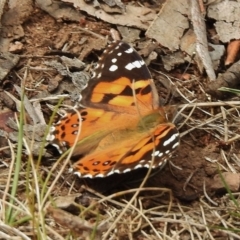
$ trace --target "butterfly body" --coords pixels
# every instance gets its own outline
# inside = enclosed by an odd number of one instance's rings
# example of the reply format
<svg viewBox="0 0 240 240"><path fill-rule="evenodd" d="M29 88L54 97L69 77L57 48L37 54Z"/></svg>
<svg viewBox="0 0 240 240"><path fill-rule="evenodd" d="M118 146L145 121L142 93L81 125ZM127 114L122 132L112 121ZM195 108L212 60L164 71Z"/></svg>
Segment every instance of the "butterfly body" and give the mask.
<svg viewBox="0 0 240 240"><path fill-rule="evenodd" d="M114 173L124 173L136 168L147 167L156 167L161 165L168 159L179 144L179 134L174 124L169 122L163 107L159 106L159 101L157 93L149 71L141 58L134 49L124 42L115 42L105 51L103 56L99 63L94 77L90 80L87 88L83 89L81 103L86 107L78 110L79 114L74 111L68 112L58 123L54 125L48 138L53 145L58 146L60 151L72 147L75 141L78 141L72 155L81 157L73 166L75 173L82 177L103 177L108 176Z"/></svg>

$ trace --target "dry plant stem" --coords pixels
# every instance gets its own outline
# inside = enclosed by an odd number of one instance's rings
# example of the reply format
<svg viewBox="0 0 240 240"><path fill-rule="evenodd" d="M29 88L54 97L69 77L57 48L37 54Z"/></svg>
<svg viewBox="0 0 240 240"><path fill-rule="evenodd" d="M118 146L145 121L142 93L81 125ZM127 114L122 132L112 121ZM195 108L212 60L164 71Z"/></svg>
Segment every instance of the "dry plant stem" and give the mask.
<svg viewBox="0 0 240 240"><path fill-rule="evenodd" d="M24 140L25 146L28 152L28 159L29 159L32 170L32 173L34 181L33 180L34 185L34 189L31 189L32 192L33 190L36 196L36 207L38 210L38 219L41 221L38 222L37 220L37 227L43 226L41 228L42 230L37 232L40 234L41 234L41 238L44 239L47 234L46 235L46 230L45 217L43 212L43 208L41 206L41 196L40 192L41 192L39 185L39 179L38 172L35 166L35 164L33 158L31 154L31 147L29 147L25 139L24 137ZM36 216L32 216L33 218ZM40 222L40 225L39 223Z"/></svg>
<svg viewBox="0 0 240 240"><path fill-rule="evenodd" d="M39 99L30 99L30 102L34 102L39 101L37 102L52 100L58 100L63 98L65 99L69 98L69 95L67 94L61 94L63 95L51 96ZM48 104L47 104L47 106L52 106ZM55 107L49 107L52 109Z"/></svg>
<svg viewBox="0 0 240 240"><path fill-rule="evenodd" d="M210 232L208 226L207 228L207 223L204 211L203 207L201 205L198 207L200 207L202 214L202 218L203 222L206 227L205 228L210 238L210 239L214 240L214 238Z"/></svg>
<svg viewBox="0 0 240 240"><path fill-rule="evenodd" d="M33 177L35 185L34 187L36 195L37 200L38 212L38 218L40 219L41 227L42 225L41 231L38 231L39 234L41 234L41 238L44 239L46 235L46 233L45 226L46 226L43 212L40 204L41 202L40 195L40 191L38 181L39 183L38 179L37 172L35 168L35 163L34 165L33 159L31 153L31 151L25 138L23 136L23 143L27 151L31 165L32 169ZM16 117L16 122L19 130L20 126L19 123L17 118ZM35 217L33 216L32 216L33 218ZM32 190L33 192L33 189Z"/></svg>
<svg viewBox="0 0 240 240"><path fill-rule="evenodd" d="M232 158L235 163L239 168L240 166L240 160L238 156L234 153Z"/></svg>
<svg viewBox="0 0 240 240"><path fill-rule="evenodd" d="M211 102L205 103L207 102L199 103L190 103L186 104L174 105L172 106L176 106L179 110L180 109L184 107L189 108L196 106L194 107L209 107L226 106L234 107L239 106L240 108L240 101L228 101L224 102Z"/></svg>
<svg viewBox="0 0 240 240"><path fill-rule="evenodd" d="M106 196L106 197L99 194L98 195L102 196L100 200L93 204L89 207L85 209L85 210L81 212L80 217L83 217L86 212L89 211L90 208L92 208L98 204L102 203L106 201L108 201L113 203L122 207L124 207L127 205L122 205L121 203L117 202L113 202L114 200L111 198L116 198L121 196L124 195L136 192L140 188L135 188L127 190L112 194L113 195ZM171 190L166 188L148 187L144 188L141 188L140 191L165 191L171 193ZM88 191L92 192L92 190L84 186L82 187L88 190ZM170 193L170 202L172 202L172 196Z"/></svg>
<svg viewBox="0 0 240 240"><path fill-rule="evenodd" d="M23 235L22 231L18 230L18 229L5 224L2 224L0 220L0 224L1 228L2 228L6 231L10 233L11 233L11 237L10 238L6 238L10 240L17 239L19 239L20 236L21 239L26 240L32 240L24 234ZM14 234L18 236L18 237L14 238L12 235Z"/></svg>
<svg viewBox="0 0 240 240"><path fill-rule="evenodd" d="M196 229L198 228L193 227L194 232L197 236L198 239L203 240L202 236L201 238L201 233ZM194 239L193 238L193 240L194 240Z"/></svg>
<svg viewBox="0 0 240 240"><path fill-rule="evenodd" d="M148 209L144 210L145 215L146 214L150 214L158 216L175 216L180 217L183 215L180 213L173 213L169 212L168 214L165 210L164 212L164 209L168 208L167 209L170 207L163 205L165 206L160 206L152 208L153 209ZM160 212L160 211L162 208L163 210Z"/></svg>
<svg viewBox="0 0 240 240"><path fill-rule="evenodd" d="M234 237L230 240L235 240L240 239L240 236L239 235L232 232L231 231L221 230L222 232L229 236Z"/></svg>
<svg viewBox="0 0 240 240"><path fill-rule="evenodd" d="M189 133L195 129L203 126L215 121L222 116L222 113L220 113L216 115L215 116L208 119L204 122L200 124L197 126L191 128L184 132L180 134L180 137L182 137ZM234 111L235 111L235 109L231 109L227 111L228 113Z"/></svg>
<svg viewBox="0 0 240 240"><path fill-rule="evenodd" d="M81 31L92 35L97 38L101 39L105 39L105 37L103 37L103 36L96 33L87 29L77 26L79 27L77 29ZM80 33L78 32L71 32L71 34L76 33Z"/></svg>
<svg viewBox="0 0 240 240"><path fill-rule="evenodd" d="M1 239L10 240L12 237L11 236L4 233L0 231L0 237ZM3 222L2 224L0 220L0 225L3 225Z"/></svg>
<svg viewBox="0 0 240 240"><path fill-rule="evenodd" d="M204 179L203 184L203 191L204 195L208 201L212 203L213 205L218 206L218 204L209 197L206 190L206 184Z"/></svg>
<svg viewBox="0 0 240 240"><path fill-rule="evenodd" d="M16 198L15 200L14 198L15 202L19 205L9 203L9 201L7 200L1 200L1 204L2 203L6 205L9 205L10 206L17 211L20 212L27 214L30 216L31 214L29 210L24 204L25 203L23 203ZM7 197L11 198L11 196L8 192L7 195L6 193ZM3 194L3 191L0 190L1 194L2 192ZM4 190L4 192L4 194L5 192Z"/></svg>
<svg viewBox="0 0 240 240"><path fill-rule="evenodd" d="M198 169L197 169L193 171L186 180L185 184L184 182L183 190L186 191L186 188L188 184L192 178L194 174L195 174Z"/></svg>
<svg viewBox="0 0 240 240"><path fill-rule="evenodd" d="M183 124L182 122L178 128L179 129L181 129L188 121L192 115L195 109L196 109L195 105L189 113L187 117L185 114L182 115L186 116L184 122L183 120ZM180 111L177 115L182 112ZM180 110L184 109L186 108L183 108Z"/></svg>
<svg viewBox="0 0 240 240"><path fill-rule="evenodd" d="M220 108L222 113L222 117L224 126L224 142L227 142L228 140L228 131L227 120L225 110L222 105Z"/></svg>
<svg viewBox="0 0 240 240"><path fill-rule="evenodd" d="M194 32L196 36L196 50L201 59L202 62L205 68L206 72L208 76L211 81L216 79L216 76L214 70L213 71L212 61L209 54L208 49L208 44L206 34L206 28L205 23L199 9L199 5L197 0L191 0L191 13L192 21Z"/></svg>
<svg viewBox="0 0 240 240"><path fill-rule="evenodd" d="M224 221L224 218L221 217L217 212L218 211L213 211L213 212L216 216L221 222L225 228L228 228L228 224L227 226L225 219Z"/></svg>
<svg viewBox="0 0 240 240"><path fill-rule="evenodd" d="M170 159L169 161L168 161L170 165L179 170L182 170L182 168L174 164L173 163ZM172 175L176 177L172 171L170 168Z"/></svg>
<svg viewBox="0 0 240 240"><path fill-rule="evenodd" d="M188 215L187 217L181 206L178 202L177 205L180 210L180 211L186 220L188 222ZM191 239L194 239L193 234L191 230L191 226L189 222L188 224L187 222L187 227L188 225L187 229L189 230L191 237Z"/></svg>
<svg viewBox="0 0 240 240"><path fill-rule="evenodd" d="M8 142L11 153L11 162L9 170L9 173L5 189L2 199L3 204L2 206L2 210L1 210L3 214L2 213L2 218L4 222L6 221L5 216L6 218L5 209L6 211L5 201L6 203L6 198L8 194L10 188L10 184L12 179L12 175L15 161L14 161L16 156L15 155L15 151L14 153L13 147L9 139L8 138Z"/></svg>
<svg viewBox="0 0 240 240"><path fill-rule="evenodd" d="M240 135L238 135L234 136L234 137L229 139L226 143L226 144L230 144L235 141L240 139Z"/></svg>
<svg viewBox="0 0 240 240"><path fill-rule="evenodd" d="M237 172L232 166L229 162L227 157L225 156L225 152L221 149L220 153L222 158L225 162L229 168L232 173L237 173Z"/></svg>
<svg viewBox="0 0 240 240"><path fill-rule="evenodd" d="M146 217L142 211L142 209L139 209L133 205L128 205L131 206L131 210L132 209L139 213L139 216L138 214L137 218L141 216L141 217L145 219L145 220L149 225L155 233L158 238L161 239L162 239L158 232L152 224L150 220L149 220L147 216ZM136 230L138 230L137 228ZM132 232L134 232L133 230Z"/></svg>
<svg viewBox="0 0 240 240"><path fill-rule="evenodd" d="M146 216L144 213L141 199L138 199L139 209L139 211L142 213L138 215L134 218L133 217L133 222L136 223L137 223L137 227L134 229L131 228L131 232L135 232L139 231L141 227L143 222L142 221L141 215L143 215L144 219ZM136 208L135 205L134 207Z"/></svg>
<svg viewBox="0 0 240 240"><path fill-rule="evenodd" d="M125 208L125 204L122 203L114 200L112 198L116 197L115 194L113 194L107 197L97 192L92 189L89 188L84 185L80 188L84 189L89 192L95 195L101 199L97 202L95 204L91 205L91 208L102 202L106 201L110 202L110 203L123 208L124 206ZM87 210L88 212L89 208L88 209L87 207L86 211L83 212L79 215L82 216L86 213ZM126 191L123 191L121 195L125 195L126 193L127 195L128 191L127 189L127 194Z"/></svg>
<svg viewBox="0 0 240 240"><path fill-rule="evenodd" d="M126 212L130 207L131 206L133 201L135 200L137 196L140 192L147 179L146 177L145 177L139 188L137 188L135 193L131 199L125 207L121 212L119 215L112 224L111 226L105 234L104 235L106 236L103 236L103 240L106 240L110 233L113 229L114 228L115 228L117 222L119 222L119 221ZM150 172L149 170L148 172Z"/></svg>
<svg viewBox="0 0 240 240"><path fill-rule="evenodd" d="M202 229L204 228L205 230L207 227L208 226L203 224L192 222L194 221L190 221L187 219L186 221L182 220L175 219L165 218L155 217L157 218L152 218L150 219L152 223L152 224L161 222L165 222L177 224L178 223L183 225L187 225L191 224L190 225L198 227Z"/></svg>
<svg viewBox="0 0 240 240"><path fill-rule="evenodd" d="M208 205L208 203L203 200L204 196L202 196L200 197L200 201L204 207L205 205L207 209L208 208L210 210L215 210L216 208L216 207L211 207L213 206ZM220 208L218 207L217 207L218 210Z"/></svg>
<svg viewBox="0 0 240 240"><path fill-rule="evenodd" d="M55 236L55 239L62 240L66 240L66 238L64 238L58 233L46 224L46 229Z"/></svg>

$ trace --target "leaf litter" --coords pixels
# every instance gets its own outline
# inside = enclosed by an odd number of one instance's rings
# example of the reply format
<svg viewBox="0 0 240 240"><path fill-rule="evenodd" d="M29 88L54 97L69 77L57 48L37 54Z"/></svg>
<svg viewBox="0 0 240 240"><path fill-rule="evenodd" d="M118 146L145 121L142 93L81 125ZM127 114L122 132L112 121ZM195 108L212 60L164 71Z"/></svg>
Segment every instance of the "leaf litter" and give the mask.
<svg viewBox="0 0 240 240"><path fill-rule="evenodd" d="M130 1L111 1L116 3L114 8L99 1L97 5L90 1L58 1L51 5L41 1L36 1L38 8L30 1L23 2L34 7L26 15L17 14L11 19L17 27L14 30L2 20L0 29L1 67L4 71L0 78L1 90L7 92L19 103L21 92L17 93L13 85L22 86L23 78L27 104L25 104L26 112L30 117L26 119L24 140L26 151L21 156L22 162L14 208L18 212L12 225L6 220L4 212L9 206L10 190L12 186L13 166L18 140L10 137L9 128L6 123L16 110L16 104L8 104L9 115L0 111L0 117L7 120L0 122L1 136L1 203L3 207L1 218L1 238L10 239L17 237L24 239L64 239L70 234L75 239L205 239L239 239L239 208L238 204L239 194L239 109L239 97L224 93L224 102L218 102L218 98L210 97L206 92L210 84L200 59L194 58L196 39L195 32L190 23L190 5L186 4L176 9L173 1L167 0L162 7L158 1L152 1L152 5L145 1L141 4ZM133 31L132 37L128 39L148 61L149 67L158 87L161 98L179 110L175 121L181 134L181 147L165 168L161 171L154 171L143 186L139 187L146 174L146 169L128 174L113 176L106 179L76 179L68 170L70 156L57 160L56 154L48 155L40 154L41 145L34 145L42 138L33 139L36 132L36 124L33 119L36 111L38 116L44 116L44 121L48 122L51 114L49 104L56 105L61 98L65 96L64 105L74 105L69 97L83 68L68 63L77 63L74 58L84 63L83 71L91 75L90 69L106 46L108 39L114 38L112 28L118 29L120 36ZM207 39L207 44L220 45L226 50L224 35L219 29L222 19L216 19L216 24L211 25L214 17L210 11L219 3L206 5L206 23L207 33L201 32ZM239 73L237 53L233 60L234 64L227 70L223 68L224 56L219 54L217 67L213 71L218 75L215 81L210 81L220 87L226 85L219 83L218 79L230 72L232 78L226 77L227 87L235 87ZM11 54L11 59L5 56L16 41L22 42L22 47ZM0 94L2 104L6 107L7 99L6 95ZM65 204L69 202L69 206L55 205L58 197ZM232 27L239 21L239 15L233 15L238 18L231 19ZM228 42L239 38L228 34ZM67 197L75 193L80 194L69 201ZM179 16L183 21L173 21L172 17ZM215 26L219 38L212 34ZM9 11L4 11L5 16L9 16L13 10ZM181 77L186 73L190 76L187 80ZM43 156L41 162L36 160L39 155ZM154 40L150 41L143 36L145 31L146 36ZM159 31L167 30L163 36ZM216 87L212 92L219 93ZM203 51L211 51L208 47ZM39 133L43 134L43 126ZM159 37L165 37L164 42ZM67 63L64 58L70 58ZM153 53L154 57L148 57Z"/></svg>

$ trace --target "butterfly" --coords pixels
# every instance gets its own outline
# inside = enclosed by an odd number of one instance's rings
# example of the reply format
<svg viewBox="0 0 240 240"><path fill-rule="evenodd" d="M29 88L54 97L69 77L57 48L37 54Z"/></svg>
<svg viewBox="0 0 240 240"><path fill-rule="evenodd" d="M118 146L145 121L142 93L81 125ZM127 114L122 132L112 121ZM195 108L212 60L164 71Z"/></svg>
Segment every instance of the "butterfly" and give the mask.
<svg viewBox="0 0 240 240"><path fill-rule="evenodd" d="M135 50L127 43L120 41L114 42L105 50L96 67L94 75L89 81L87 87L81 92L81 104L85 107L77 109L78 113L75 111L68 111L57 123L53 125L47 138L48 141L59 149L60 153L65 149L71 148L76 140L77 143L73 151L73 156L77 157L77 161L73 164L73 170L80 177L87 177L91 178L100 177L105 177L115 173L125 173L138 168L155 168L164 164L172 155L179 145L179 134L175 125L168 121L164 107L160 106L159 99L156 88L149 71L143 60Z"/></svg>

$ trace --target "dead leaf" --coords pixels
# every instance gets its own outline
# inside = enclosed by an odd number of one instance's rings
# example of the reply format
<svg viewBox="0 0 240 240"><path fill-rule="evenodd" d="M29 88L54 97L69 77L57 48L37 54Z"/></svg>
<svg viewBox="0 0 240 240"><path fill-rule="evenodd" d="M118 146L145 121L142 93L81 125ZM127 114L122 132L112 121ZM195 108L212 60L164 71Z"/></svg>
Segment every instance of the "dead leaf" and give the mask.
<svg viewBox="0 0 240 240"><path fill-rule="evenodd" d="M10 71L18 62L20 58L18 55L16 55L9 53L5 52L7 53L4 53L0 54L0 83L2 79L3 80Z"/></svg>
<svg viewBox="0 0 240 240"><path fill-rule="evenodd" d="M95 240L100 240L103 231L106 231L109 226L108 222L103 222L98 225L95 223L91 223L83 219L82 219L78 216L73 215L63 210L57 208L49 207L48 206L47 212L53 217L55 221L66 228L70 229L74 232L82 235L80 236L85 238L83 239L92 239L93 235Z"/></svg>
<svg viewBox="0 0 240 240"><path fill-rule="evenodd" d="M222 45L217 44L213 44L209 43L208 45L212 48L211 49L209 52L213 65L213 67L216 71L218 69L220 62L225 52L225 47Z"/></svg>
<svg viewBox="0 0 240 240"><path fill-rule="evenodd" d="M208 7L207 16L218 21L215 24L216 30L218 34L221 41L226 43L234 39L240 39L240 30L239 32L240 20L239 18L240 14L240 6L239 1L234 1L222 0L224 1L219 1L214 4L212 4Z"/></svg>
<svg viewBox="0 0 240 240"><path fill-rule="evenodd" d="M167 0L160 11L157 16L148 29L145 35L150 38L154 38L157 42L173 51L179 49L180 41L182 36L184 32L189 26L188 18L185 16L189 14L189 5L187 0L178 1L172 0Z"/></svg>
<svg viewBox="0 0 240 240"><path fill-rule="evenodd" d="M233 41L228 44L227 51L227 56L225 61L225 65L229 65L233 63L234 63L235 60L240 50L240 40L235 40Z"/></svg>
<svg viewBox="0 0 240 240"><path fill-rule="evenodd" d="M50 14L53 18L57 19L75 21L79 21L82 16L83 18L83 16L80 12L73 9L72 8L65 5L64 8L60 1L44 0L36 0L36 5L43 10Z"/></svg>
<svg viewBox="0 0 240 240"><path fill-rule="evenodd" d="M73 7L80 9L90 15L109 23L114 24L131 27L135 27L146 31L150 24L156 16L156 14L151 9L144 7L139 7L130 5L126 5L126 10L125 14L109 14L104 11L101 9L97 9L92 5L88 4L83 0L63 0L61 1L71 3L75 6ZM145 13L147 14L143 14L143 12Z"/></svg>

